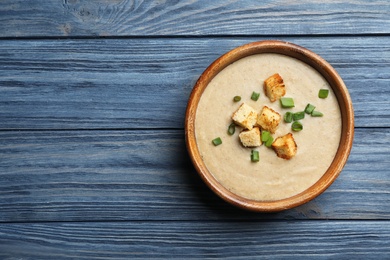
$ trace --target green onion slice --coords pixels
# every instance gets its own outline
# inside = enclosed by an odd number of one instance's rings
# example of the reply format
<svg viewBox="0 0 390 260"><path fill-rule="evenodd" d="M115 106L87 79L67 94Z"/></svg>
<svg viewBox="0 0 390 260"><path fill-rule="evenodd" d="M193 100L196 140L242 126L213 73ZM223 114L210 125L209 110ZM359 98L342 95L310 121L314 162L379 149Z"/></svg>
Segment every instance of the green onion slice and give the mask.
<svg viewBox="0 0 390 260"><path fill-rule="evenodd" d="M324 114L318 111L316 111L314 110L311 115L314 117L322 117L323 115Z"/></svg>
<svg viewBox="0 0 390 260"><path fill-rule="evenodd" d="M261 141L264 142L265 142L271 137L270 132L263 130L261 133Z"/></svg>
<svg viewBox="0 0 390 260"><path fill-rule="evenodd" d="M309 105L308 103L305 109L305 112L308 114L310 114L314 111L315 107L315 106L309 103Z"/></svg>
<svg viewBox="0 0 390 260"><path fill-rule="evenodd" d="M259 157L259 152L256 150L252 150L251 153L251 161L254 162L258 162L260 158Z"/></svg>
<svg viewBox="0 0 390 260"><path fill-rule="evenodd" d="M251 99L255 101L257 101L259 99L260 95L261 94L253 91L252 96L251 94Z"/></svg>
<svg viewBox="0 0 390 260"><path fill-rule="evenodd" d="M298 132L302 130L303 129L303 125L298 121L296 121L292 124L291 128L293 131Z"/></svg>
<svg viewBox="0 0 390 260"><path fill-rule="evenodd" d="M218 137L214 139L213 138L212 143L215 145L213 146L217 146L223 143L222 142L222 141L220 137Z"/></svg>
<svg viewBox="0 0 390 260"><path fill-rule="evenodd" d="M261 133L261 139L263 143L264 143L266 147L270 147L272 144L274 140L274 139L271 135L269 131L267 131L263 130Z"/></svg>
<svg viewBox="0 0 390 260"><path fill-rule="evenodd" d="M286 112L284 116L284 121L287 123L291 123L293 120L293 113L291 112Z"/></svg>
<svg viewBox="0 0 390 260"><path fill-rule="evenodd" d="M305 112L303 111L301 112L297 112L293 114L293 121L297 121L303 119L305 116Z"/></svg>
<svg viewBox="0 0 390 260"><path fill-rule="evenodd" d="M294 103L294 102L293 98L285 97L283 99L283 96L280 100L280 103L283 108L291 108L295 106Z"/></svg>
<svg viewBox="0 0 390 260"><path fill-rule="evenodd" d="M233 135L235 132L235 127L236 127L235 123L231 123L228 128L228 133L229 135Z"/></svg>
<svg viewBox="0 0 390 260"><path fill-rule="evenodd" d="M239 102L241 100L241 96L234 96L233 101L235 102Z"/></svg>
<svg viewBox="0 0 390 260"><path fill-rule="evenodd" d="M323 98L323 99L328 97L329 91L328 89L320 89L318 95L319 98Z"/></svg>
<svg viewBox="0 0 390 260"><path fill-rule="evenodd" d="M272 143L273 143L274 139L271 135L265 143L266 148L267 147L271 147Z"/></svg>

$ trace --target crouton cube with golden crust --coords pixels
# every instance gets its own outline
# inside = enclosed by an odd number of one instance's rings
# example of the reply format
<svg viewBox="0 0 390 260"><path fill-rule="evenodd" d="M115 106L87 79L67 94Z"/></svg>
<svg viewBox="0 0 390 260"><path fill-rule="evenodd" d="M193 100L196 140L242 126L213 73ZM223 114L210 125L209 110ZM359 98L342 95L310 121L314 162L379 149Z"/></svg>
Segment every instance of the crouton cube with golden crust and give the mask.
<svg viewBox="0 0 390 260"><path fill-rule="evenodd" d="M280 98L286 94L286 91L284 82L281 76L277 73L267 78L264 82L264 90L265 94L270 100L272 102L279 100Z"/></svg>
<svg viewBox="0 0 390 260"><path fill-rule="evenodd" d="M274 134L282 118L280 114L272 109L266 106L264 106L262 110L258 115L256 123L259 126L264 130L268 131Z"/></svg>
<svg viewBox="0 0 390 260"><path fill-rule="evenodd" d="M276 153L278 157L289 160L290 159L295 156L295 155L297 151L297 146L293 136L291 133L286 134L286 135L279 137L272 143L272 147L273 149Z"/></svg>
<svg viewBox="0 0 390 260"><path fill-rule="evenodd" d="M232 118L232 119L237 125L241 126L246 129L251 130L256 123L257 117L257 113L255 109L245 103L244 103L240 105L240 107L233 113Z"/></svg>
<svg viewBox="0 0 390 260"><path fill-rule="evenodd" d="M252 127L254 128L250 130L246 130L242 131L239 135L239 138L241 142L244 147L257 147L261 145L262 144L260 134L260 129L257 127Z"/></svg>

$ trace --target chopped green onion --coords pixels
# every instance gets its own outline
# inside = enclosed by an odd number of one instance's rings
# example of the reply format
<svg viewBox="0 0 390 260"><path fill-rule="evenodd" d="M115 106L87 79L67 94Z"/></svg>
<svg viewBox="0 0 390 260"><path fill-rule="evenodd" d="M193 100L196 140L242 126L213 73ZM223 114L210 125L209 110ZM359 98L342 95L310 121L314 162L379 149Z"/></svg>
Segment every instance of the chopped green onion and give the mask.
<svg viewBox="0 0 390 260"><path fill-rule="evenodd" d="M261 140L262 142L266 142L270 137L270 135L271 137L270 132L263 130L261 133Z"/></svg>
<svg viewBox="0 0 390 260"><path fill-rule="evenodd" d="M218 137L214 139L213 138L212 143L215 145L213 146L217 146L223 143L222 142L222 141L220 137Z"/></svg>
<svg viewBox="0 0 390 260"><path fill-rule="evenodd" d="M265 143L266 148L267 147L271 147L272 143L273 143L274 139L271 135Z"/></svg>
<svg viewBox="0 0 390 260"><path fill-rule="evenodd" d="M255 101L257 101L259 99L260 95L260 93L257 93L253 91L252 96L251 94L251 99Z"/></svg>
<svg viewBox="0 0 390 260"><path fill-rule="evenodd" d="M305 116L305 112L303 111L301 112L297 112L293 114L293 121L297 121L303 119Z"/></svg>
<svg viewBox="0 0 390 260"><path fill-rule="evenodd" d="M308 114L310 114L314 111L315 107L315 106L311 104L307 104L306 109L305 107L305 112Z"/></svg>
<svg viewBox="0 0 390 260"><path fill-rule="evenodd" d="M313 111L311 115L314 117L322 117L323 115L324 114L318 111Z"/></svg>
<svg viewBox="0 0 390 260"><path fill-rule="evenodd" d="M280 101L281 106L284 108L291 108L295 106L294 103L294 102L293 98L284 97L286 98L281 98Z"/></svg>
<svg viewBox="0 0 390 260"><path fill-rule="evenodd" d="M275 139L271 136L270 132L263 130L261 133L261 141L264 142L266 147L270 147L272 144L274 140Z"/></svg>
<svg viewBox="0 0 390 260"><path fill-rule="evenodd" d="M241 97L239 96L235 96L233 99L234 102L239 102L241 99Z"/></svg>
<svg viewBox="0 0 390 260"><path fill-rule="evenodd" d="M228 133L229 135L233 135L235 132L235 125L236 127L235 123L231 123L228 128Z"/></svg>
<svg viewBox="0 0 390 260"><path fill-rule="evenodd" d="M251 153L251 161L254 162L258 162L260 158L259 157L259 152L255 150L252 150Z"/></svg>
<svg viewBox="0 0 390 260"><path fill-rule="evenodd" d="M287 123L291 123L293 120L293 113L291 112L286 112L286 114L284 116L284 121Z"/></svg>
<svg viewBox="0 0 390 260"><path fill-rule="evenodd" d="M303 130L301 129L303 129L303 125L298 121L296 121L292 124L291 129L296 132Z"/></svg>
<svg viewBox="0 0 390 260"><path fill-rule="evenodd" d="M320 89L319 92L318 96L319 98L323 98L323 99L328 97L329 91L328 89Z"/></svg>

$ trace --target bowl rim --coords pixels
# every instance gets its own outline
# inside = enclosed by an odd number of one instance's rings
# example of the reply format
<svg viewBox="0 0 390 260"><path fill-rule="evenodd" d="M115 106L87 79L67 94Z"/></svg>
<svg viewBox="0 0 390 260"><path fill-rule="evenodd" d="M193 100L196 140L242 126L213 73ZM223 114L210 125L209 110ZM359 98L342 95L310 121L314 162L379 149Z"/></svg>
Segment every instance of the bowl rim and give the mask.
<svg viewBox="0 0 390 260"><path fill-rule="evenodd" d="M274 40L266 40L247 43L235 48L227 52L218 58L206 68L197 81L190 95L185 116L185 136L187 151L196 170L202 179L211 190L224 200L229 203L240 208L258 212L275 212L293 208L306 203L323 193L335 180L339 175L346 163L352 148L354 133L354 113L351 99L347 88L342 79L333 67L325 60L317 54L303 47L289 42ZM342 121L342 131L339 146L335 156L331 164L328 169L316 183L304 191L291 197L279 200L271 201L261 201L248 199L235 194L227 189L215 179L202 160L197 145L195 133L195 126L196 112L198 104L203 92L206 88L211 80L222 70L232 63L245 57L263 53L271 53L282 54L299 60L309 65L319 72L328 82L336 96L340 109Z"/></svg>

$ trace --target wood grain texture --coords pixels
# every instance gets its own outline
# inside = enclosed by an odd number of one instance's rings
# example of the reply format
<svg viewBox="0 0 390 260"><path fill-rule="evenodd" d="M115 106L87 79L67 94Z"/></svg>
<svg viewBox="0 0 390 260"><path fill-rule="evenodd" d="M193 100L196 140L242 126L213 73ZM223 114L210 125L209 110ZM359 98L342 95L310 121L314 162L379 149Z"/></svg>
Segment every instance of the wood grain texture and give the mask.
<svg viewBox="0 0 390 260"><path fill-rule="evenodd" d="M345 221L255 222L166 222L158 223L157 222L139 222L62 223L20 224L0 224L0 257L8 259L23 259L27 257L37 259L75 259L97 259L170 258L175 257L184 259L204 258L265 259L314 259L342 259L346 258L359 259L383 259L390 254L390 223L386 221Z"/></svg>
<svg viewBox="0 0 390 260"><path fill-rule="evenodd" d="M192 35L196 36L211 35L284 35L365 34L388 34L390 30L389 2L381 0L337 1L290 1L286 0L276 1L240 1L236 0L220 1L197 0L193 1L147 1L117 0L112 1L104 0L93 1L81 0L37 0L33 1L11 0L2 0L0 4L0 37L32 37L83 36L139 36Z"/></svg>
<svg viewBox="0 0 390 260"><path fill-rule="evenodd" d="M192 166L185 149L184 136L182 130L146 131L50 131L0 131L0 222L64 221L153 220L189 220L193 221L212 220L306 219L389 219L390 215L390 183L388 178L390 166L390 132L386 129L364 129L356 130L355 142L349 161L340 176L326 192L313 201L298 208L275 214L256 214L234 208L221 200L208 189L197 174Z"/></svg>
<svg viewBox="0 0 390 260"><path fill-rule="evenodd" d="M64 129L183 128L185 111L189 95L197 79L210 63L227 51L246 43L270 38L202 39L172 38L174 39L64 40L0 40L0 129ZM325 58L339 73L344 80L350 92L355 110L356 127L390 127L390 113L388 109L388 100L380 97L390 96L390 72L390 49L388 44L390 37L369 37L359 38L341 37L337 38L319 37L298 38L290 37L284 39L310 49Z"/></svg>
<svg viewBox="0 0 390 260"><path fill-rule="evenodd" d="M224 1L192 0L178 1L156 0L36 0L32 1L2 0L0 4L0 259L95 259L172 258L299 259L388 259L390 251L390 113L388 108L390 93L390 2L382 0L332 0ZM186 152L183 129L185 108L191 90L202 71L219 56L235 47L249 42L269 39L290 41L316 52L332 64L344 80L350 92L355 110L356 128L354 146L346 166L334 184L318 198L298 208L274 214L260 214L237 209L224 202L209 190L196 173Z"/></svg>

